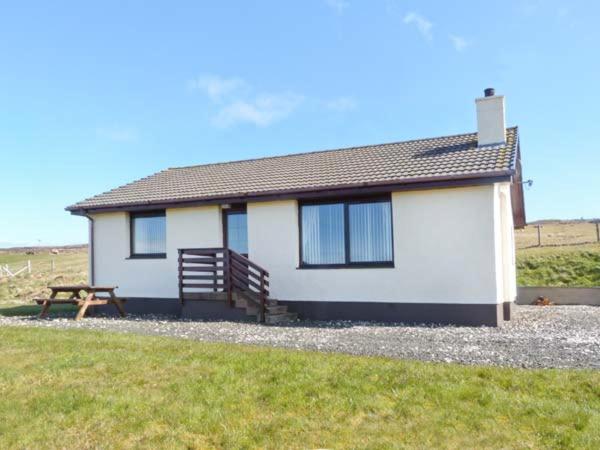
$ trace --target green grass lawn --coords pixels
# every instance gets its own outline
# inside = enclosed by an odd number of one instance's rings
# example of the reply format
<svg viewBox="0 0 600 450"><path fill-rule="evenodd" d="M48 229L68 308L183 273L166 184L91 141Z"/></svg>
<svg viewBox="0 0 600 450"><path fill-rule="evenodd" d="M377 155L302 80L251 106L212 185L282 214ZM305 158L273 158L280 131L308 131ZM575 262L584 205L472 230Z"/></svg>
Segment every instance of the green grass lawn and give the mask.
<svg viewBox="0 0 600 450"><path fill-rule="evenodd" d="M396 447L493 448L600 448L600 371L499 369L416 362L231 345L213 344L166 338L74 330L67 331L5 327L0 329L0 448L94 448L99 447L134 448L392 448Z"/></svg>
<svg viewBox="0 0 600 450"><path fill-rule="evenodd" d="M533 248L517 251L517 281L519 286L556 286L587 287L600 286L600 244L590 244L578 246L552 247Z"/></svg>

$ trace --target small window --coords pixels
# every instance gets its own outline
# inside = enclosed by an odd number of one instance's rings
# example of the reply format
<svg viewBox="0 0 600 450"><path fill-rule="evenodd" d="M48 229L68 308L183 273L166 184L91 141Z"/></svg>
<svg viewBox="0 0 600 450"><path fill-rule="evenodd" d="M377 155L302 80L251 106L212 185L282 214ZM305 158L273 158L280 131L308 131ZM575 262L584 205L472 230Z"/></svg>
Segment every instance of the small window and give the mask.
<svg viewBox="0 0 600 450"><path fill-rule="evenodd" d="M301 260L301 267L336 267L393 266L392 224L390 199L351 200L332 203L305 203L300 206Z"/></svg>
<svg viewBox="0 0 600 450"><path fill-rule="evenodd" d="M166 218L164 210L155 212L131 213L130 218L131 244L131 257L136 258L166 258Z"/></svg>

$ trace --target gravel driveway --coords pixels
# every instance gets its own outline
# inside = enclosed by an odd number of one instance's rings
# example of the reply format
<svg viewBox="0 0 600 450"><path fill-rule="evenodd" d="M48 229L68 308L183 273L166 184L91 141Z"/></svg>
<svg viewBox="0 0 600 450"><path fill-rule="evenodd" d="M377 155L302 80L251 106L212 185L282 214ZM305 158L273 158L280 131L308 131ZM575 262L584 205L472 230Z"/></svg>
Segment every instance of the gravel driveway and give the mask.
<svg viewBox="0 0 600 450"><path fill-rule="evenodd" d="M90 329L165 336L206 341L229 342L366 355L379 355L397 358L470 364L536 368L544 367L567 368L600 368L600 307L588 306L516 306L513 320L498 328L480 327L420 326L350 322L315 322L301 321L285 326L266 326L253 323L188 321L158 316L132 316L126 319L106 318L86 318L76 323L69 317L39 320L31 317L0 317L0 325L29 326L70 329Z"/></svg>

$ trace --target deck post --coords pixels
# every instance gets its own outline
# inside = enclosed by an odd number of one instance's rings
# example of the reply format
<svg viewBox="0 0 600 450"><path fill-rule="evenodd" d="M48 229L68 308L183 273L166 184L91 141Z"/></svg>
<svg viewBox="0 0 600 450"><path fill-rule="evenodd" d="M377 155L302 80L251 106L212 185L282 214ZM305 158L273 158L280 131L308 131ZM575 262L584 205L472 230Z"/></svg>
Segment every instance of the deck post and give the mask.
<svg viewBox="0 0 600 450"><path fill-rule="evenodd" d="M233 298L232 291L233 287L232 284L231 261L231 256L229 248L224 248L224 264L226 265L224 273L224 282L226 286L227 294L227 301L229 306L233 308Z"/></svg>
<svg viewBox="0 0 600 450"><path fill-rule="evenodd" d="M184 301L183 294L183 251L182 249L178 249L178 281L179 299L181 304L183 305Z"/></svg>

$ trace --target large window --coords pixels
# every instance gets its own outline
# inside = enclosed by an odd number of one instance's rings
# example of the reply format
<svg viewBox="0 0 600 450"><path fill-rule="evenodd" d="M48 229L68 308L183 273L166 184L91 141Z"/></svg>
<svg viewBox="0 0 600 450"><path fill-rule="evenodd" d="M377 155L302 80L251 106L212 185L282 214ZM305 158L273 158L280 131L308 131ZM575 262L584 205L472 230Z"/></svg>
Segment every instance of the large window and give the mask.
<svg viewBox="0 0 600 450"><path fill-rule="evenodd" d="M131 247L131 258L166 258L166 219L164 211L153 211L155 212L130 213Z"/></svg>
<svg viewBox="0 0 600 450"><path fill-rule="evenodd" d="M301 267L334 267L389 266L393 264L391 207L390 200L386 199L357 200L337 202L304 203L300 206L301 260Z"/></svg>

